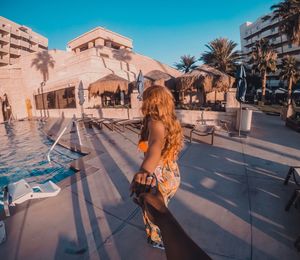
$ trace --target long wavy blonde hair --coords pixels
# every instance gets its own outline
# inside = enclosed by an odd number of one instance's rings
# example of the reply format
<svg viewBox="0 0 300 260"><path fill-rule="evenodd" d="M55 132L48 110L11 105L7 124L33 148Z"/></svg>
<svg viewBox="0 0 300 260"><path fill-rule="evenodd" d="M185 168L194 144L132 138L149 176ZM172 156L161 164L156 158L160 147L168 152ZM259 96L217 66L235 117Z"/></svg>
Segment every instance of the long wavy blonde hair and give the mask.
<svg viewBox="0 0 300 260"><path fill-rule="evenodd" d="M144 125L142 130L141 137L148 135L148 131L147 122L149 118L160 121L163 123L165 130L165 135L164 146L161 154L163 162L165 162L177 159L178 154L182 148L183 144L183 134L182 129L180 123L177 118L175 112L174 99L172 93L165 87L157 85L149 87L144 91L143 96L142 112L144 117Z"/></svg>

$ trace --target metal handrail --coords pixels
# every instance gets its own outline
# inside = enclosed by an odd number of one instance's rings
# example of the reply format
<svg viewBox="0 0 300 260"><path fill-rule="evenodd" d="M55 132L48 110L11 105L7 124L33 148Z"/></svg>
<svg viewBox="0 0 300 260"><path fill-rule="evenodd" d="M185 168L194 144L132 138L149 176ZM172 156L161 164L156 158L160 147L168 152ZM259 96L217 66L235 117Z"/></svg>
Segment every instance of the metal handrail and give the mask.
<svg viewBox="0 0 300 260"><path fill-rule="evenodd" d="M54 143L51 147L48 153L47 154L47 158L49 163L51 162L50 155L50 154L60 139L66 130L67 129L67 125L62 131Z"/></svg>
<svg viewBox="0 0 300 260"><path fill-rule="evenodd" d="M53 150L69 126L75 124L76 129L78 136L79 141L79 145L82 146L82 143L79 130L75 116L73 116L73 118L69 125L65 126L64 129L63 129L54 143L51 147L48 153L47 152L47 157L49 164L51 161L50 155Z"/></svg>

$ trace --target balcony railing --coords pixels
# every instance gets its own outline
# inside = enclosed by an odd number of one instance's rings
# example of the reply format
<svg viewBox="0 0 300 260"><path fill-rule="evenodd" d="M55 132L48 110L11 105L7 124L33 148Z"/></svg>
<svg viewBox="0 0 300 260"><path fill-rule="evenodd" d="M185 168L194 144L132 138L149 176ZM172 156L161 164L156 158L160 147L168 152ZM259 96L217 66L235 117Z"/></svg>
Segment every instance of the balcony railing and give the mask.
<svg viewBox="0 0 300 260"><path fill-rule="evenodd" d="M0 31L10 32L10 28L7 26L4 25L4 24L0 23ZM4 26L3 25L4 25Z"/></svg>
<svg viewBox="0 0 300 260"><path fill-rule="evenodd" d="M18 49L10 48L10 54L16 55L20 55L19 50Z"/></svg>
<svg viewBox="0 0 300 260"><path fill-rule="evenodd" d="M9 41L9 37L7 36L0 36L0 41L8 43Z"/></svg>
<svg viewBox="0 0 300 260"><path fill-rule="evenodd" d="M0 63L3 63L8 64L8 57L6 56L1 58L0 56Z"/></svg>
<svg viewBox="0 0 300 260"><path fill-rule="evenodd" d="M30 44L29 43L24 41L20 41L20 46L27 48L30 48Z"/></svg>
<svg viewBox="0 0 300 260"><path fill-rule="evenodd" d="M12 44L19 45L19 40L12 37L11 37L10 41Z"/></svg>
<svg viewBox="0 0 300 260"><path fill-rule="evenodd" d="M8 47L4 46L2 47L0 47L0 52L3 52L8 53Z"/></svg>
<svg viewBox="0 0 300 260"><path fill-rule="evenodd" d="M24 38L27 39L29 39L29 35L26 33L21 31L19 35Z"/></svg>

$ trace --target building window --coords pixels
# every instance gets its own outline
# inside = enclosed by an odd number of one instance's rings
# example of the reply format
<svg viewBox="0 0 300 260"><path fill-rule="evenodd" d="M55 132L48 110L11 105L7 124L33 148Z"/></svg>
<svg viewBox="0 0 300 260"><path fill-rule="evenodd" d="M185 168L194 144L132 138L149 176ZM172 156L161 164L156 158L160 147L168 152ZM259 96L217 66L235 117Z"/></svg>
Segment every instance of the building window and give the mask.
<svg viewBox="0 0 300 260"><path fill-rule="evenodd" d="M61 108L76 108L75 93L75 87L71 87L64 89L64 95L63 93L62 99L63 103L61 104L60 105Z"/></svg>
<svg viewBox="0 0 300 260"><path fill-rule="evenodd" d="M288 46L289 49L293 48L292 47L292 43L289 43Z"/></svg>
<svg viewBox="0 0 300 260"><path fill-rule="evenodd" d="M259 30L259 26L257 24L256 29Z"/></svg>
<svg viewBox="0 0 300 260"><path fill-rule="evenodd" d="M56 109L54 108L58 107L56 96L56 92L54 91L50 92L49 92L46 94L47 98L47 108L50 109Z"/></svg>
<svg viewBox="0 0 300 260"><path fill-rule="evenodd" d="M274 33L275 31L275 27L273 27L272 29L271 27L271 32Z"/></svg>
<svg viewBox="0 0 300 260"><path fill-rule="evenodd" d="M40 110L45 109L59 109L76 108L75 91L75 87L70 87L66 88L54 91L46 92L42 94L36 95L35 96L36 109Z"/></svg>
<svg viewBox="0 0 300 260"><path fill-rule="evenodd" d="M272 42L275 42L276 41L276 37L273 37L272 40Z"/></svg>

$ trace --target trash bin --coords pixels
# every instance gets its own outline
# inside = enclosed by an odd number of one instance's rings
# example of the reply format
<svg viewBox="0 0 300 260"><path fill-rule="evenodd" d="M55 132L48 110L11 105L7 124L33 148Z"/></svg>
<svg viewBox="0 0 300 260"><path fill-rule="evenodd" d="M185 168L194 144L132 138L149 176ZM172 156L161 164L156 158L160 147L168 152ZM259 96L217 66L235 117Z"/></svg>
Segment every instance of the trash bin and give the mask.
<svg viewBox="0 0 300 260"><path fill-rule="evenodd" d="M236 129L239 130L239 120L241 119L241 126L240 130L246 132L250 132L251 128L252 120L252 113L253 111L247 108L243 108L241 118L240 116L240 110L238 110L237 116L237 120Z"/></svg>

